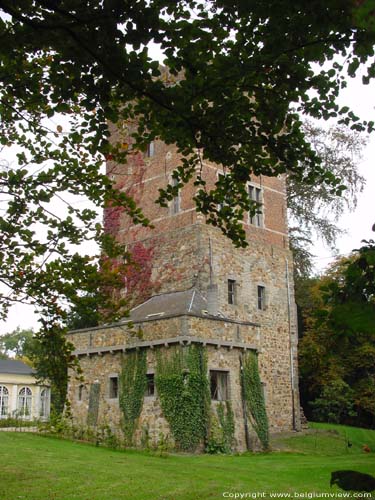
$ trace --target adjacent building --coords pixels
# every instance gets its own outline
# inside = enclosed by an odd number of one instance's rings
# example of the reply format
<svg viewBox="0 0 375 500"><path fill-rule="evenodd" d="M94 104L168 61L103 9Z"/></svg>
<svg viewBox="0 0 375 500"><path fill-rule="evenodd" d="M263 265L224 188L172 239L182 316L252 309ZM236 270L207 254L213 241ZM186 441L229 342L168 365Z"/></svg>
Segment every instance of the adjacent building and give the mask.
<svg viewBox="0 0 375 500"><path fill-rule="evenodd" d="M33 368L20 361L8 359L0 359L0 419L13 418L18 418L24 420L48 420L50 412L50 389L48 385L38 385Z"/></svg>

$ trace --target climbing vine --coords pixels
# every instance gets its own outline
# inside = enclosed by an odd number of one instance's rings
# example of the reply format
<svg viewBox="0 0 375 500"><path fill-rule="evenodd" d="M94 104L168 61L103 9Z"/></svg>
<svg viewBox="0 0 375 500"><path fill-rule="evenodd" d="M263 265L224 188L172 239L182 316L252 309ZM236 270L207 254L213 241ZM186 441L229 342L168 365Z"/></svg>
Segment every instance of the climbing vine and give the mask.
<svg viewBox="0 0 375 500"><path fill-rule="evenodd" d="M90 385L89 400L89 404L87 418L87 425L91 426L95 426L97 423L99 409L100 389L100 383L94 383Z"/></svg>
<svg viewBox="0 0 375 500"><path fill-rule="evenodd" d="M224 449L225 453L231 452L234 441L234 430L235 432L234 416L232 408L230 401L225 401L225 408L223 402L220 402L217 408L217 412L220 425L222 430Z"/></svg>
<svg viewBox="0 0 375 500"><path fill-rule="evenodd" d="M246 409L250 418L251 423L264 449L269 449L269 434L268 421L265 404L259 372L258 365L258 359L257 355L253 350L245 354L242 359L242 385L243 395L246 405Z"/></svg>
<svg viewBox="0 0 375 500"><path fill-rule="evenodd" d="M167 352L157 352L156 386L164 415L169 424L178 448L185 451L194 451L202 441L206 442L209 416L209 386L207 374L207 361L202 345L193 345L188 347L176 347Z"/></svg>
<svg viewBox="0 0 375 500"><path fill-rule="evenodd" d="M207 447L206 448L206 452L213 454L218 453L231 453L234 443L234 433L235 429L234 416L230 401L226 401L225 404L221 402L217 405L216 410L211 411L210 425L210 429Z"/></svg>
<svg viewBox="0 0 375 500"><path fill-rule="evenodd" d="M127 352L124 356L122 367L122 371L120 375L120 385L119 404L123 413L124 429L125 438L128 444L131 444L136 425L142 409L144 396L147 382L146 373L147 369L146 358L146 350L136 351Z"/></svg>

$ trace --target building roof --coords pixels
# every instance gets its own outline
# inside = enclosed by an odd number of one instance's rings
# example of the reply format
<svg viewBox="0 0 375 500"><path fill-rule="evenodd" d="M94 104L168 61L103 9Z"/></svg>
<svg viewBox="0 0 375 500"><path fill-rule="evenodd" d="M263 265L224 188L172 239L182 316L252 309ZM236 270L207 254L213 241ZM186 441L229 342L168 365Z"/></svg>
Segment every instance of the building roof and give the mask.
<svg viewBox="0 0 375 500"><path fill-rule="evenodd" d="M198 289L193 288L188 290L166 293L154 296L148 300L131 310L129 319L132 321L138 321L148 319L157 319L166 316L166 317L190 314L200 316L207 313L207 300Z"/></svg>
<svg viewBox="0 0 375 500"><path fill-rule="evenodd" d="M8 359L0 359L0 373L13 374L30 375L34 375L34 371L31 367L20 361Z"/></svg>

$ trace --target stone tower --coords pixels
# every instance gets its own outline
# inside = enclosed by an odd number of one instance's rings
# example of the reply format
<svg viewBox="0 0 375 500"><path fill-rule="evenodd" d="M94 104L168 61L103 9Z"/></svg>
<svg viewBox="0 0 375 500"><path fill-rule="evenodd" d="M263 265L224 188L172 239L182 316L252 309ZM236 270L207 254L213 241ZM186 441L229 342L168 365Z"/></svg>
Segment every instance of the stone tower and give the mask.
<svg viewBox="0 0 375 500"><path fill-rule="evenodd" d="M132 152L129 140L129 159L127 165L115 165L108 161L107 173L116 185L135 198L152 224L153 229L132 225L124 214L120 214L115 225L115 236L131 250L138 244L152 256L147 298L133 308L130 318L135 328L142 332L142 338L135 338L127 329L128 319L117 324L72 332L69 339L76 347L75 355L79 357L85 378L85 384L71 381L69 391L73 414L79 420L87 422L93 384L101 394L94 418L95 422L108 421L114 427L121 427L121 415L118 402L118 381L123 353L136 349L147 350L148 387L135 435L136 442L141 439L141 430L146 425L151 436L170 432L154 387L155 352L176 345L203 344L207 354L212 406L223 400L231 400L235 422L235 448L240 451L249 446L241 392L240 369L241 353L251 350L258 352L259 369L271 433L299 428L299 408L297 366L297 338L291 251L288 247L285 182L283 177L253 177L248 185L249 197L262 204L262 213L244 219L243 224L249 245L244 249L237 248L218 229L206 224L204 218L195 211L193 199L196 189L191 182L165 208L155 204L159 189L173 182L172 173L181 160L175 148L160 141L150 143L146 153ZM202 175L209 189L223 172L220 165L203 162ZM114 137L122 131L113 130Z"/></svg>

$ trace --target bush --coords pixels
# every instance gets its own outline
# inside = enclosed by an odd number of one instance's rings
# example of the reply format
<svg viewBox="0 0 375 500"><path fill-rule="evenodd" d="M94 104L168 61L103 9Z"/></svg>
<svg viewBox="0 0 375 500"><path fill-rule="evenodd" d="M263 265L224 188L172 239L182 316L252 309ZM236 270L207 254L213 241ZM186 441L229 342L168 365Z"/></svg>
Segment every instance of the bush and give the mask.
<svg viewBox="0 0 375 500"><path fill-rule="evenodd" d="M354 399L354 392L342 379L338 379L332 381L323 388L320 396L310 403L312 410L313 419L323 422L336 423L343 423L351 417L355 417L356 415Z"/></svg>

